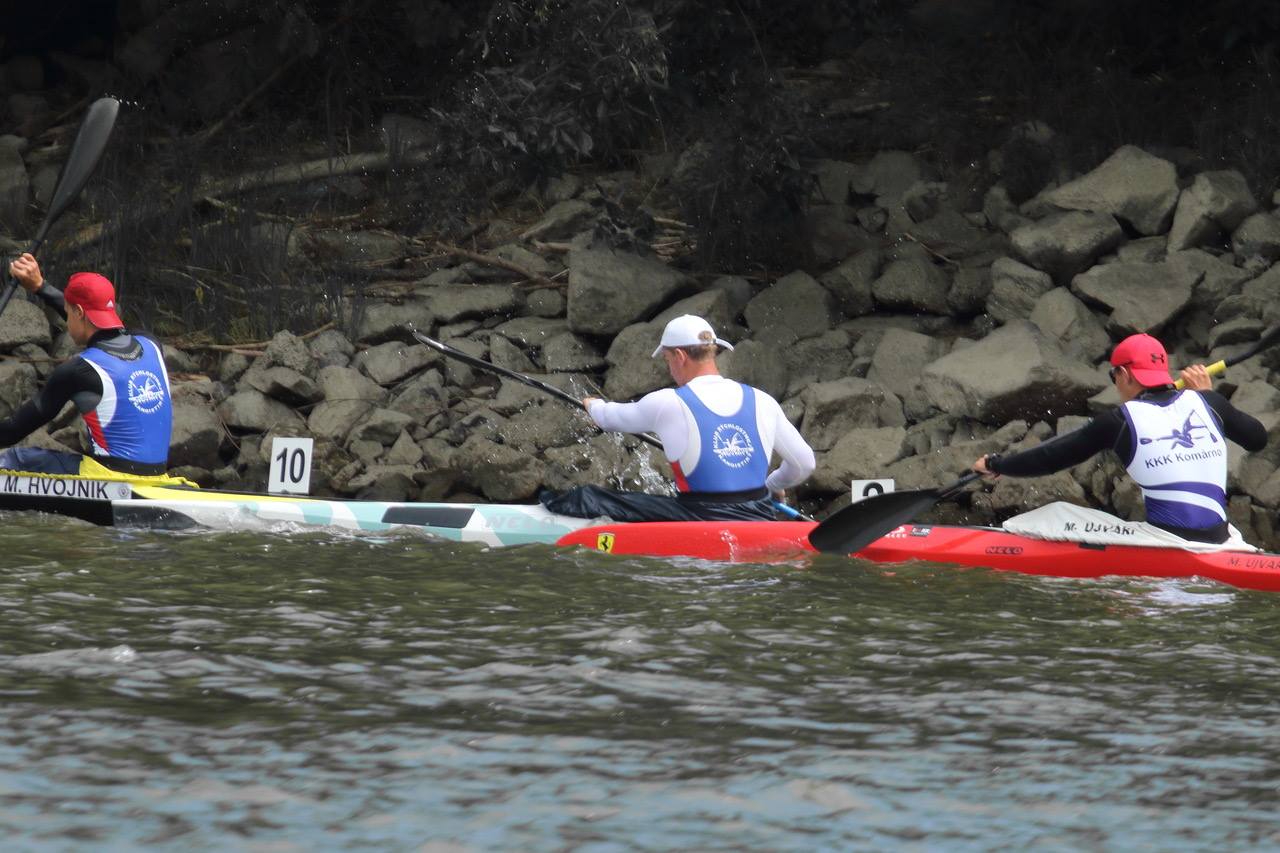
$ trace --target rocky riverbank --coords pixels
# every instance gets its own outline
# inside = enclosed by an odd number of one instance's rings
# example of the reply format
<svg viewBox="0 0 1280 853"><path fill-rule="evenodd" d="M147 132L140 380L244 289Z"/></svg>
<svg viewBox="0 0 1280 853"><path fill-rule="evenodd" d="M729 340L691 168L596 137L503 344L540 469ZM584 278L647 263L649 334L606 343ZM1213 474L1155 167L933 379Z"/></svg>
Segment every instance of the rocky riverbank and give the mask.
<svg viewBox="0 0 1280 853"><path fill-rule="evenodd" d="M662 220L667 238L619 249L599 187L565 175L537 199L545 213L533 223L490 222L473 249L451 251L452 264L386 283L384 298L349 303L332 327L304 337L282 332L264 346L186 353L172 348L177 418L171 460L181 473L207 485L262 488L271 436L310 435L316 439L314 492L388 499L527 501L541 489L591 482L650 490L664 487L665 464L636 440L600 435L582 414L524 385L476 371L412 342L413 327L471 354L573 391L627 400L668 383L661 362L649 356L666 320L683 312L704 315L737 349L721 358L723 372L774 394L818 453L818 471L797 497L816 511L846 503L850 479L892 477L900 489L948 482L980 454L1022 448L1079 426L1089 414L1117 401L1106 376L1106 355L1116 340L1138 330L1162 337L1176 364L1217 361L1280 320L1280 217L1233 171L1194 172L1174 159L1126 145L1085 175L1064 175L1018 206L1000 183L1001 151L990 155L993 183L983 192L964 191L910 152L884 151L864 162L813 162L814 196L805 217L813 265L766 279L689 275L661 248L680 245L681 223ZM1273 440L1261 454L1231 453L1231 518L1252 541L1275 548L1280 490L1280 353L1266 352L1237 366L1217 385L1239 407L1265 420ZM1000 481L976 491L968 505L940 507L945 516L989 521L1056 499L1099 506L1129 518L1141 514L1141 500L1115 459L1105 457L1048 478ZM70 349L37 306L18 300L0 320L0 347L14 356L0 364L0 404L6 412L34 391L39 377ZM371 231L307 235L364 262L398 259L404 239ZM642 174L614 173L606 179L620 193L674 181L693 151ZM79 433L68 414L30 442L78 447ZM1051 149L1052 131L1031 125L1015 135Z"/></svg>

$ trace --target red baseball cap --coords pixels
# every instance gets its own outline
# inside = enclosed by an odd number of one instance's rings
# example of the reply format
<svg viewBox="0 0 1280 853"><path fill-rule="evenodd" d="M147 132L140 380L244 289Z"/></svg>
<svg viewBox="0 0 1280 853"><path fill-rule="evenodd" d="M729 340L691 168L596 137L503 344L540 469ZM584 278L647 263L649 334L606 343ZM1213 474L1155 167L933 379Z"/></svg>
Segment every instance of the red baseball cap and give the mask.
<svg viewBox="0 0 1280 853"><path fill-rule="evenodd" d="M1146 387L1157 387L1174 383L1169 372L1167 351L1156 338L1146 334L1134 334L1121 341L1112 352L1110 362L1113 367L1126 367L1138 383Z"/></svg>
<svg viewBox="0 0 1280 853"><path fill-rule="evenodd" d="M116 311L115 291L112 283L104 276L91 272L79 272L70 276L64 294L66 303L79 306L84 309L87 319L95 326L102 329L119 328L125 326Z"/></svg>

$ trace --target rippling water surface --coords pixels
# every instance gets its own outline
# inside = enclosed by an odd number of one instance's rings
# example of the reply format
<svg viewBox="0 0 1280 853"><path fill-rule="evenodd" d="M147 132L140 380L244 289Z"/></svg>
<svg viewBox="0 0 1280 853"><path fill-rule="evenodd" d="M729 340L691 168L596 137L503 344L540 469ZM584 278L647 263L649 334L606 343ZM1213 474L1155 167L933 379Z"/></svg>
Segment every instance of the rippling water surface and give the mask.
<svg viewBox="0 0 1280 853"><path fill-rule="evenodd" d="M1280 596L1192 582L1062 580L928 566L887 569L831 558L781 567L622 558L537 547L492 551L408 535L374 539L311 534L182 535L105 530L63 520L16 515L0 518L0 595L6 616L0 650L0 827L10 847L294 850L967 849L1212 849L1280 846Z"/></svg>

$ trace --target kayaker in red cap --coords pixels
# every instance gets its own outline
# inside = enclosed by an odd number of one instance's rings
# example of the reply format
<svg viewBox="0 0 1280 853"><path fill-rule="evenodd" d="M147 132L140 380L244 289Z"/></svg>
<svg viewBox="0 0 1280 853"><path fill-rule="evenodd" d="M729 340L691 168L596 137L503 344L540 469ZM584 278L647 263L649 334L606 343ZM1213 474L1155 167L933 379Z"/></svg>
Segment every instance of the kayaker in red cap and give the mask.
<svg viewBox="0 0 1280 853"><path fill-rule="evenodd" d="M1112 352L1110 374L1122 401L1120 406L1093 419L1078 429L1016 454L983 456L975 462L972 469L984 474L1020 476L1044 476L1077 465L1101 451L1113 448L1142 490L1148 523L1192 541L1215 543L1227 542L1231 532L1227 519L1227 438L1252 452L1266 446L1267 430L1258 420L1234 407L1224 396L1211 390L1211 377L1203 365L1188 366L1179 374L1187 389L1178 392L1170 374L1166 350L1158 340L1147 334L1134 334L1121 341Z"/></svg>
<svg viewBox="0 0 1280 853"><path fill-rule="evenodd" d="M786 489L802 483L815 469L815 455L773 397L763 391L720 376L715 359L719 348L732 349L732 345L716 336L710 324L700 316L681 315L668 323L653 357L662 356L677 387L658 390L633 403L612 403L593 397L583 398L583 406L601 429L632 433L654 433L661 441L675 478L678 497L614 490L592 485L577 487L558 496L546 491L539 499L548 509L559 514L588 518L606 516L616 521L768 520L775 518L771 495L780 499ZM770 458L775 451L783 462L770 474Z"/></svg>
<svg viewBox="0 0 1280 853"><path fill-rule="evenodd" d="M170 387L159 343L148 337L127 332L117 310L114 286L99 273L81 272L71 275L63 292L45 282L35 257L26 253L10 263L10 274L27 290L66 317L68 335L85 349L53 370L40 393L0 423L0 446L9 446L0 456L1 469L40 473L93 474L93 462L119 473L147 475L164 474L171 435L172 413ZM74 403L86 424L91 461L80 454L11 446L51 421L69 401Z"/></svg>

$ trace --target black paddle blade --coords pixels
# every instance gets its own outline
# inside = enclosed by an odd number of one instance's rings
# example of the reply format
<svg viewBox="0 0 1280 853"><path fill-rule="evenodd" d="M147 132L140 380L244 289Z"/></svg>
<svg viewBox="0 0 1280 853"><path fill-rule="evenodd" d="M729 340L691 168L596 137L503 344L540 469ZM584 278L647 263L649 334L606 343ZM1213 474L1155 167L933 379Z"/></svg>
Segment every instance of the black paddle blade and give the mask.
<svg viewBox="0 0 1280 853"><path fill-rule="evenodd" d="M845 507L823 521L809 533L808 539L811 545L820 552L849 555L861 549L926 511L940 500L942 494L936 489L887 493L869 498Z"/></svg>
<svg viewBox="0 0 1280 853"><path fill-rule="evenodd" d="M36 248L43 241L50 227L65 211L79 194L98 164L114 126L120 103L111 97L97 99L90 107L79 129L56 185L53 196L44 220L35 238Z"/></svg>

